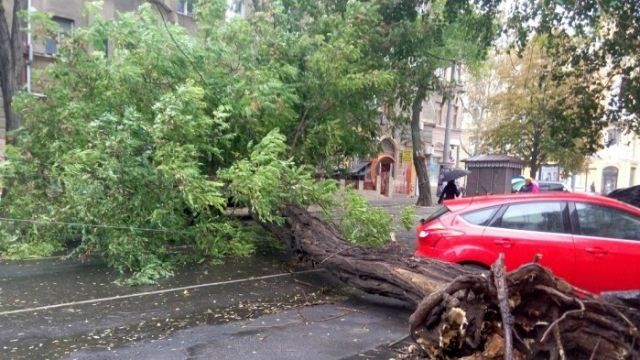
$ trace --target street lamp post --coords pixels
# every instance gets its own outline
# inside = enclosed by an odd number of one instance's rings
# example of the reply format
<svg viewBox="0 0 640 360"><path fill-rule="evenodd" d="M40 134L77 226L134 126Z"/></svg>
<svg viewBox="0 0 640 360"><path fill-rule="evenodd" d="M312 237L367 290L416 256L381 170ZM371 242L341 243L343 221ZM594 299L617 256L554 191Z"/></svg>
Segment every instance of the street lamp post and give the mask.
<svg viewBox="0 0 640 360"><path fill-rule="evenodd" d="M455 78L456 64L457 63L453 62L451 68L450 79L450 83L448 87L446 95L447 99L447 113L446 117L445 130L444 143L442 165L447 168L450 167L450 151L451 135L452 109L452 100L455 101Z"/></svg>

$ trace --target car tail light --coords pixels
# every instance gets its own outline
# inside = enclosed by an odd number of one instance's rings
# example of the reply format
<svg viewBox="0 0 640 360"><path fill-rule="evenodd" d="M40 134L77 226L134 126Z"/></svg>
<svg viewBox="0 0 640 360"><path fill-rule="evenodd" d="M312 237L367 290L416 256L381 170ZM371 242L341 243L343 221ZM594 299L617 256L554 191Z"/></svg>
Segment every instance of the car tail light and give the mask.
<svg viewBox="0 0 640 360"><path fill-rule="evenodd" d="M424 225L418 228L418 241L426 244L431 247L435 247L439 241L443 238L454 237L464 235L464 233L460 231L452 229L448 229L439 221L434 221L434 222Z"/></svg>

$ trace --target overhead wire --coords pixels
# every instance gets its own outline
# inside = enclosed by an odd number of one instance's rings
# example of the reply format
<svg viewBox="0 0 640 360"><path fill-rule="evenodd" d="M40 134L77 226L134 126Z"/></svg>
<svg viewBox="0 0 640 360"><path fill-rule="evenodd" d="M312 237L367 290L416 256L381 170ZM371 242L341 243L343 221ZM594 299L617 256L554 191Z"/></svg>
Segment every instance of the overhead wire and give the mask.
<svg viewBox="0 0 640 360"><path fill-rule="evenodd" d="M164 229L145 228L141 227L131 226L118 225L102 224L94 224L74 222L53 221L39 220L22 219L14 218L0 217L0 222L5 222L28 223L38 225L58 225L76 227L88 227L110 229L124 230L135 231L142 231L164 233L180 233L184 234L189 233L186 231L180 231Z"/></svg>

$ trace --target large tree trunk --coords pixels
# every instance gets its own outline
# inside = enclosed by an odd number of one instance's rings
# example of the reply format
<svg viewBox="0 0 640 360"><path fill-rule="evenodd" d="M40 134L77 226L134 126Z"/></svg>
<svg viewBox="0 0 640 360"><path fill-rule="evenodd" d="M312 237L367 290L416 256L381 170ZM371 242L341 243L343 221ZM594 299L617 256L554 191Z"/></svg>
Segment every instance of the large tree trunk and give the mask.
<svg viewBox="0 0 640 360"><path fill-rule="evenodd" d="M431 206L432 204L431 188L427 165L427 159L422 142L420 126L420 116L422 109L422 103L426 96L426 90L423 86L419 86L416 92L414 100L411 109L411 133L412 139L413 161L416 172L416 176L418 183L419 196L416 205L421 206Z"/></svg>
<svg viewBox="0 0 640 360"><path fill-rule="evenodd" d="M344 282L366 292L399 299L417 308L410 320L410 334L429 358L501 359L506 358L563 358L624 359L640 359L640 293L612 293L599 297L577 290L536 264L527 265L506 275L500 259L491 273L473 273L453 264L448 264L433 260L409 257L391 246L384 249L365 249L343 241L334 226L324 223L299 207L289 207L284 210L286 221L284 226L264 225L278 237L288 243L291 249L303 260L325 268Z"/></svg>
<svg viewBox="0 0 640 360"><path fill-rule="evenodd" d="M13 98L18 86L18 80L23 58L22 49L22 36L20 30L20 19L18 15L20 10L25 8L24 1L18 0L14 0L11 15L11 27L9 24L3 3L0 0L0 87L2 91L3 101L3 108L5 116L5 129L8 131L16 129L20 126L19 119L13 110L11 105Z"/></svg>
<svg viewBox="0 0 640 360"><path fill-rule="evenodd" d="M365 292L393 298L415 305L424 299L425 294L430 293L453 280L456 276L470 274L461 267L433 260L408 257L397 248L392 246L381 250L367 249L344 241L335 227L316 218L303 209L296 207L289 207L283 212L287 220L286 225L282 227L266 224L265 226L280 239L286 242L292 251L305 261L325 268L343 281Z"/></svg>
<svg viewBox="0 0 640 360"><path fill-rule="evenodd" d="M529 172L530 170L529 176L535 179L537 176L538 170L540 166L541 161L540 156L540 148L541 134L540 130L536 128L534 131L532 144L531 153L529 161Z"/></svg>

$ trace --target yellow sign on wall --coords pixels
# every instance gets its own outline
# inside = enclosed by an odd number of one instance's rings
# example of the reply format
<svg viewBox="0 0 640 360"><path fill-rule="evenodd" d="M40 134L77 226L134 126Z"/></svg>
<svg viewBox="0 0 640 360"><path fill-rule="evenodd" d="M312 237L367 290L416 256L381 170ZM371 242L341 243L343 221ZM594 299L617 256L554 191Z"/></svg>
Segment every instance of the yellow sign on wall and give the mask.
<svg viewBox="0 0 640 360"><path fill-rule="evenodd" d="M411 163L412 161L412 151L404 150L406 151L402 151L401 158L403 163Z"/></svg>

